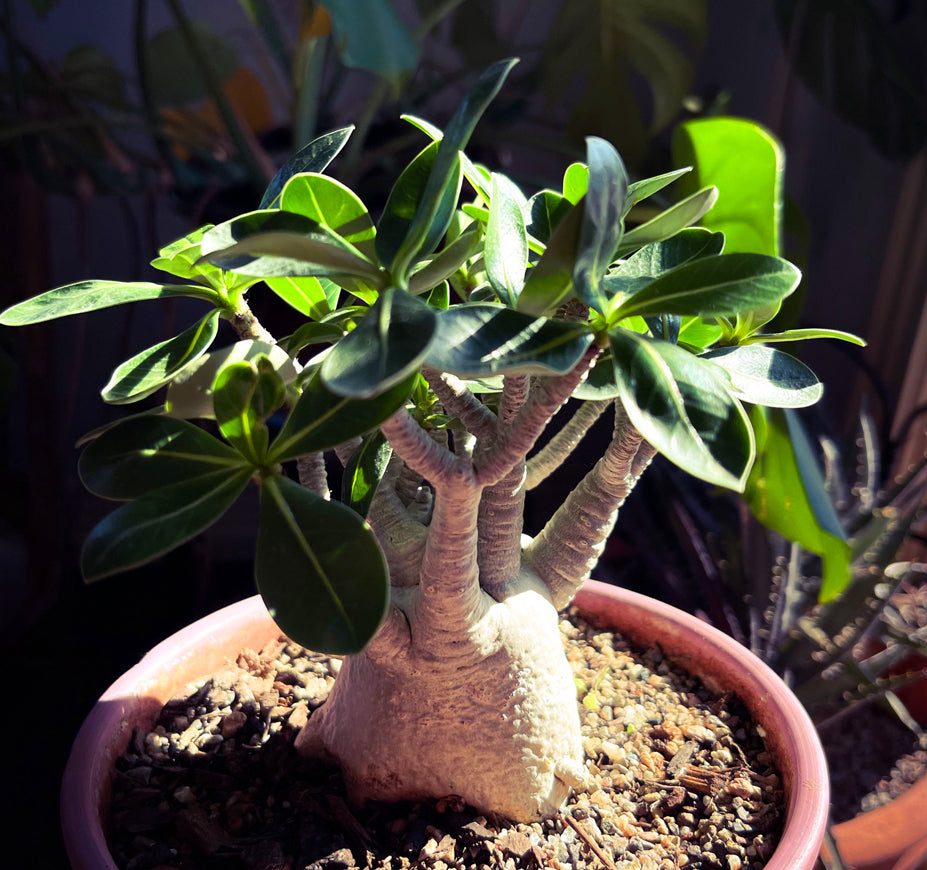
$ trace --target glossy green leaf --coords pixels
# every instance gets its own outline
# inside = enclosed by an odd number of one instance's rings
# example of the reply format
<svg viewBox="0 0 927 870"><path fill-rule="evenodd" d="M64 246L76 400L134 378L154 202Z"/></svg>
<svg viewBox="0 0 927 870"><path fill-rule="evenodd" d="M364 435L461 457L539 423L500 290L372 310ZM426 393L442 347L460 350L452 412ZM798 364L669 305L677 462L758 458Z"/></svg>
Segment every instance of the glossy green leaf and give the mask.
<svg viewBox="0 0 927 870"><path fill-rule="evenodd" d="M324 286L320 279L311 276L299 277L265 278L264 281L273 292L299 312L315 320L319 320L333 311L337 303L337 297L341 288L328 280ZM335 293L330 292L330 288L335 288Z"/></svg>
<svg viewBox="0 0 927 870"><path fill-rule="evenodd" d="M420 295L433 289L449 278L479 250L481 238L480 232L476 228L461 235L410 276L408 291L414 295Z"/></svg>
<svg viewBox="0 0 927 870"><path fill-rule="evenodd" d="M474 190L487 204L490 200L490 183L485 170L476 166L462 150L460 156L463 174ZM404 113L401 118L419 129L436 142L443 138L443 131L434 125L416 116Z"/></svg>
<svg viewBox="0 0 927 870"><path fill-rule="evenodd" d="M125 418L108 427L87 445L80 456L78 470L81 481L88 490L103 498L125 500L137 498L153 490L226 469L230 471L244 468L242 458L235 450L192 423L162 415L146 414Z"/></svg>
<svg viewBox="0 0 927 870"><path fill-rule="evenodd" d="M377 224L375 246L379 262L383 264L393 264L413 224L437 158L439 140L424 148L403 171L392 187L382 214ZM443 191L435 212L432 227L425 234L420 253L429 253L437 247L445 233L457 204L460 188L459 171Z"/></svg>
<svg viewBox="0 0 927 870"><path fill-rule="evenodd" d="M574 391L572 398L583 400L599 401L618 398L620 390L616 381L615 372L611 351L607 349L600 354L585 380Z"/></svg>
<svg viewBox="0 0 927 870"><path fill-rule="evenodd" d="M412 264L421 255L430 253L436 244L435 234L448 191L458 187L461 171L460 151L464 149L478 121L499 90L517 59L507 59L496 62L486 69L469 89L446 128L443 137L438 144L438 149L414 217L391 265L394 279L403 283ZM446 222L438 238L447 228Z"/></svg>
<svg viewBox="0 0 927 870"><path fill-rule="evenodd" d="M257 467L265 461L270 435L265 421L284 403L286 391L285 385L269 358L260 356L251 361L242 361L224 367L217 376L213 386L213 402L215 417L223 436L250 462Z"/></svg>
<svg viewBox="0 0 927 870"><path fill-rule="evenodd" d="M351 456L344 469L342 478L341 499L342 503L352 508L362 517L366 516L379 484L385 473L393 451L389 443L378 429L363 439L359 447Z"/></svg>
<svg viewBox="0 0 927 870"><path fill-rule="evenodd" d="M187 365L200 357L211 345L217 335L219 312L215 309L195 325L174 338L161 343L138 354L120 365L113 373L109 381L101 392L102 398L110 404L123 404L138 401L150 395L172 380L175 375Z"/></svg>
<svg viewBox="0 0 927 870"><path fill-rule="evenodd" d="M260 511L255 567L257 587L271 616L287 636L313 650L338 655L359 653L373 637L385 616L389 598L388 568L381 550L368 526L356 512L342 504L325 500L292 481L276 476L266 479L261 488Z"/></svg>
<svg viewBox="0 0 927 870"><path fill-rule="evenodd" d="M628 183L628 177L623 162L614 147L604 140L596 137L589 137L586 142L589 178L588 191L582 202L583 212L580 234L573 270L573 282L576 293L586 305L602 313L605 308L605 299L600 288L600 281L614 258L623 230L622 216Z"/></svg>
<svg viewBox="0 0 927 870"><path fill-rule="evenodd" d="M758 456L747 482L745 498L751 510L763 524L822 558L823 582L819 597L822 602L833 600L851 580L850 565L851 549L832 503L826 491L822 474L812 446L795 412L787 410L753 408L752 415L758 443Z"/></svg>
<svg viewBox="0 0 927 870"><path fill-rule="evenodd" d="M562 186L563 196L570 204L575 205L579 203L588 192L590 174L588 165L576 162L570 165L565 171Z"/></svg>
<svg viewBox="0 0 927 870"><path fill-rule="evenodd" d="M719 341L723 334L723 327L718 323L711 320L706 320L696 317L683 317L678 340L678 344L694 349L697 353Z"/></svg>
<svg viewBox="0 0 927 870"><path fill-rule="evenodd" d="M302 325L288 338L282 343L286 351L290 356L294 356L307 346L319 344L328 344L336 342L344 336L344 330L339 324L310 322Z"/></svg>
<svg viewBox="0 0 927 870"><path fill-rule="evenodd" d="M369 398L377 395L407 378L423 361L434 339L437 327L436 312L416 297L396 288L388 288L357 326L327 354L320 371L322 379L328 388L339 395L355 398Z"/></svg>
<svg viewBox="0 0 927 870"><path fill-rule="evenodd" d="M552 190L542 190L531 197L528 202L527 211L530 217L527 229L529 235L546 245L549 241L555 229L571 210L573 205L569 200Z"/></svg>
<svg viewBox="0 0 927 870"><path fill-rule="evenodd" d="M409 395L417 377L417 371L404 380L376 397L368 399L354 399L338 395L327 389L317 372L305 385L303 391L270 449L269 462L282 462L310 453L326 450L344 443L354 437L368 433L402 407Z"/></svg>
<svg viewBox="0 0 927 870"><path fill-rule="evenodd" d="M186 279L195 279L205 276L214 278L217 285L219 282L220 270L208 263L198 263L203 236L214 226L210 224L199 228L161 248L158 257L151 261L152 267Z"/></svg>
<svg viewBox="0 0 927 870"><path fill-rule="evenodd" d="M691 171L691 167L687 167L649 178L640 180L629 184L625 204L625 217L633 206L655 194L687 173Z"/></svg>
<svg viewBox="0 0 927 870"><path fill-rule="evenodd" d="M298 173L309 172L321 173L338 154L347 142L355 128L351 125L325 134L314 139L303 147L277 171L264 193L259 208L264 209L274 206L277 198L288 180Z"/></svg>
<svg viewBox="0 0 927 870"><path fill-rule="evenodd" d="M88 280L67 285L50 290L11 306L0 314L0 324L8 326L21 326L139 301L183 297L192 297L218 303L218 294L204 287L137 282L127 283L114 281Z"/></svg>
<svg viewBox="0 0 927 870"><path fill-rule="evenodd" d="M85 541L81 556L81 569L86 582L94 581L145 564L174 549L199 534L218 520L238 498L247 486L252 474L251 467L238 467L221 469L154 490L123 505L108 515L93 528Z"/></svg>
<svg viewBox="0 0 927 870"><path fill-rule="evenodd" d="M817 339L831 339L845 341L865 348L866 342L861 338L853 334L839 330L816 328L790 329L780 333L760 333L744 338L743 343L748 344L753 342L776 343Z"/></svg>
<svg viewBox="0 0 927 870"><path fill-rule="evenodd" d="M626 277L649 277L654 278L686 262L703 257L720 254L724 246L724 238L722 234L712 232L703 228L692 227L682 230L670 238L643 246L622 263L614 273Z"/></svg>
<svg viewBox="0 0 927 870"><path fill-rule="evenodd" d="M752 429L742 405L728 392L727 377L722 370L709 361L697 358L677 346L618 328L609 335L620 398L630 419L646 440L671 461L690 474L712 483L742 492L755 451Z"/></svg>
<svg viewBox="0 0 927 870"><path fill-rule="evenodd" d="M592 332L582 323L537 318L499 305L487 304L471 304L453 307L439 315L437 337L425 358L430 367L465 377L479 378L503 373L538 374L564 374L574 367L592 342Z"/></svg>
<svg viewBox="0 0 927 870"><path fill-rule="evenodd" d="M707 317L730 315L777 303L794 291L800 280L800 271L788 261L760 254L724 254L689 261L661 275L623 302L612 314L615 320L631 315L650 316L665 314L675 314Z"/></svg>
<svg viewBox="0 0 927 870"><path fill-rule="evenodd" d="M517 303L518 310L534 315L540 315L552 313L573 294L573 271L576 260L576 252L580 237L583 217L582 204L573 207L558 223L540 260L530 271Z"/></svg>
<svg viewBox="0 0 927 870"><path fill-rule="evenodd" d="M206 255L207 259L221 268L256 277L329 277L337 281L346 276L356 276L376 287L384 282L377 267L352 246L332 234L311 237L297 233L281 231L277 232L260 232L226 248Z"/></svg>
<svg viewBox="0 0 927 870"><path fill-rule="evenodd" d="M742 399L753 404L775 407L803 407L816 403L823 394L823 386L813 372L803 363L782 351L757 345L721 348L709 351L703 356L725 369L730 377L733 393Z"/></svg>
<svg viewBox="0 0 927 870"><path fill-rule="evenodd" d="M276 370L287 384L296 380L298 372L293 360L282 347L254 340L242 340L226 348L205 354L193 363L188 365L173 380L168 389L165 411L173 417L190 418L214 418L213 397L213 386L217 376L226 366L264 356L271 360Z"/></svg>
<svg viewBox="0 0 927 870"><path fill-rule="evenodd" d="M630 252L646 244L668 238L702 218L713 206L718 198L718 191L714 188L707 188L691 195L665 210L645 223L628 230L623 236L619 252Z"/></svg>
<svg viewBox="0 0 927 870"><path fill-rule="evenodd" d="M281 209L307 217L330 229L370 259L376 256L374 245L375 228L365 205L353 191L338 181L317 173L301 173L289 179L280 195L279 205Z"/></svg>
<svg viewBox="0 0 927 870"><path fill-rule="evenodd" d="M513 183L505 176L495 173L492 177L492 191L484 250L484 259L487 276L498 297L513 308L524 285L528 254L528 247L525 220L521 202L523 198Z"/></svg>

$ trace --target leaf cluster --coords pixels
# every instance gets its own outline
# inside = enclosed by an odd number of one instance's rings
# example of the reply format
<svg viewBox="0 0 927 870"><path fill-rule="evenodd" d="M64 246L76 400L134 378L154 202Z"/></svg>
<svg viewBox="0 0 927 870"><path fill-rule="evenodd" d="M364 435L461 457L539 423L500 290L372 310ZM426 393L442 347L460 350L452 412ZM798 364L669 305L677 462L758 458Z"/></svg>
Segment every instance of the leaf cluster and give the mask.
<svg viewBox="0 0 927 870"><path fill-rule="evenodd" d="M774 255L725 251L724 235L696 225L718 198L714 187L699 189L642 220L636 207L681 178L685 170L632 182L617 151L601 138L587 140L586 161L567 167L560 190L544 189L527 198L510 178L473 163L464 152L471 133L515 63L509 60L492 64L474 84L444 130L410 117L428 139L394 184L381 214L374 219L359 195L324 172L352 134L348 127L313 140L277 172L258 207L216 226L203 227L163 248L151 265L172 277L168 283L81 282L52 290L13 306L0 316L5 325L23 325L132 302L191 296L208 310L183 332L120 363L101 393L106 402L132 405L164 390L164 402L91 435L80 462L81 478L92 492L123 503L89 534L81 566L91 581L142 564L181 544L216 522L253 480L261 493L255 557L257 586L283 629L301 641L334 653L356 652L374 635L388 604L386 560L364 519L388 450L376 428L403 407L428 426L453 424L432 414L436 400L421 372L449 373L491 395L511 375L546 377L569 373L594 346L599 360L575 398L619 401L643 437L680 468L710 483L743 491L756 457L757 440L748 410L752 404L792 409L817 401L822 386L805 364L769 343L809 337L759 332L801 280L797 268ZM292 480L292 464L346 444L360 445L349 464L343 504ZM270 292L305 319L300 328L277 342L257 325L247 303L248 294ZM239 341L214 351L222 322L237 328Z"/></svg>

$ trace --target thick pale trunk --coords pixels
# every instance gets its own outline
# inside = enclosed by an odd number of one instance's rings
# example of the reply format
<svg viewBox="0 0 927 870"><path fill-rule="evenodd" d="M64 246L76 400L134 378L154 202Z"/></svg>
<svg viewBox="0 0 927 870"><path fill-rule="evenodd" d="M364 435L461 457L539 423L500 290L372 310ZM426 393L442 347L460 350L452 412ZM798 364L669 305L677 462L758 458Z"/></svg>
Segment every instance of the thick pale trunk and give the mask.
<svg viewBox="0 0 927 870"><path fill-rule="evenodd" d="M410 625L410 644L385 657L362 654L346 659L330 696L299 735L297 746L305 753L326 755L338 763L356 800L416 800L456 795L483 812L497 813L514 820L527 821L555 813L571 789L581 784L584 771L575 689L559 636L558 617L542 583L531 573L523 570L503 603L481 593L480 616L466 629L466 643L459 635L440 645L430 631L427 645L417 644L415 590L396 590Z"/></svg>

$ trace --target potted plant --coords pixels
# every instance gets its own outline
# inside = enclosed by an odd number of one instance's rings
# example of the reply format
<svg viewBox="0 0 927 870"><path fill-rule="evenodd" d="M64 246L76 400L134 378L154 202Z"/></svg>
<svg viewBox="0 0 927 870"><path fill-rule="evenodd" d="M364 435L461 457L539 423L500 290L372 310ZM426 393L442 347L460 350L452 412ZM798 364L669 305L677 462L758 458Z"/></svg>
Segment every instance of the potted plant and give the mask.
<svg viewBox="0 0 927 870"><path fill-rule="evenodd" d="M333 693L300 733L298 747L337 760L356 799L396 800L457 795L475 807L519 821L551 815L584 776L575 687L562 652L557 616L589 576L629 492L657 451L704 481L741 490L755 455L755 436L742 402L795 406L815 401L823 388L799 360L764 344L760 330L799 281L798 269L779 257L722 253L724 236L691 225L714 204L716 190L702 189L632 228L630 210L683 175L683 170L630 184L618 153L602 139L589 139L585 163L569 166L561 192L543 190L527 200L511 179L473 164L461 149L513 64L506 60L490 67L473 86L443 133L420 119L409 119L432 139L399 177L376 225L357 195L322 173L351 133L346 128L312 141L277 173L257 210L195 232L163 248L153 265L181 283L79 282L7 308L0 323L22 325L129 302L184 297L202 301L208 310L191 328L119 365L101 394L111 404L132 404L166 388L165 402L92 432L80 459L80 477L92 492L124 503L92 530L82 552L82 571L92 581L152 560L214 524L252 482L261 492L254 575L266 609L283 632L305 646L345 657ZM789 850L768 866L811 866L823 835L827 790L819 749L802 711L764 668L750 661L740 677L733 676L740 652L695 625L647 614L646 607L621 626L664 626L658 642L702 668L721 661L718 680L757 702L752 711L765 725L789 720L797 732L769 738L790 790ZM614 405L614 433L602 455L533 540L522 539L524 491L566 458L591 421ZM253 315L246 298L262 282L306 319L289 335L277 341ZM578 411L540 452L527 459L550 420L573 397ZM344 463L340 501L331 498L324 452L334 450ZM212 622L173 664L215 643ZM222 324L231 324L238 340L223 350L210 350ZM762 712L763 696L781 699L780 713ZM464 178L476 199L459 207ZM420 719L429 721L425 753Z"/></svg>

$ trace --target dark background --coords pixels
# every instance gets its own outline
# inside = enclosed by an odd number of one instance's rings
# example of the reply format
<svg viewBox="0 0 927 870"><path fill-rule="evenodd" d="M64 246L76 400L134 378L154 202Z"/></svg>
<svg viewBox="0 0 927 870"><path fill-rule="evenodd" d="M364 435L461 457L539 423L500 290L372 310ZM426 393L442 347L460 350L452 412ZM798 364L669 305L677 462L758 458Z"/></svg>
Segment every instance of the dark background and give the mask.
<svg viewBox="0 0 927 870"><path fill-rule="evenodd" d="M534 185L557 184L565 165L581 156L582 136L595 133L615 140L633 174L654 174L672 168L668 145L675 122L698 113L730 113L763 122L780 137L787 151L787 252L805 271L801 300L786 313L793 325L822 325L858 333L871 342L866 350L819 342L805 356L828 386L810 424L841 439L850 437L861 404L871 409L880 431L886 474L924 453L922 407L927 324L921 322L927 275L925 59L927 16L923 2L680 2L677 20L653 20L628 2L623 28L604 28L602 0L572 0L587 20L562 19L560 0L496 3L466 0L426 38L415 73L396 91L381 87L373 73L345 68L329 38L318 41L324 84L316 128L319 132L356 121L379 93L359 154L344 154L331 172L355 185L373 211L409 151L389 146L410 129L395 119L408 110L442 125L474 71L499 57L518 54L524 58L474 138L472 156ZM5 829L27 848L24 867L66 867L57 827L57 787L71 740L96 697L155 642L214 608L252 593L248 538L255 514L247 498L220 526L152 566L86 587L77 568L82 538L108 508L83 492L76 474L77 438L116 415L97 396L114 364L188 325L187 309L181 305L94 315L0 333L0 614L7 676ZM145 281L156 247L200 225L257 205L254 172L220 128L201 153L165 155L139 119L136 5L119 0L46 4L7 0L3 8L0 251L0 308L52 286L93 277ZM233 49L234 66L251 69L268 99L254 111L253 136L270 163L280 163L293 148L288 87L237 3L186 0L186 15L203 20ZM116 70L135 119L89 139L79 119L100 106L85 92L106 86L109 69ZM113 67L91 62L83 80L65 58L84 44L107 53ZM171 4L151 2L145 21L145 38L177 23ZM650 57L632 49L655 31L668 41ZM422 22L414 3L397 4L410 27ZM294 20L282 13L285 35L292 40Z"/></svg>

